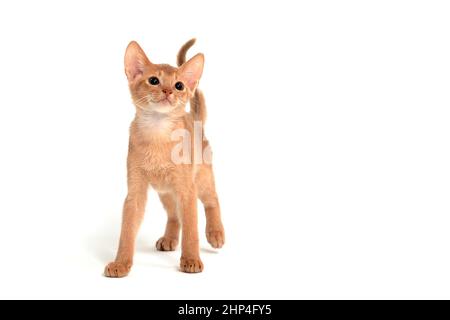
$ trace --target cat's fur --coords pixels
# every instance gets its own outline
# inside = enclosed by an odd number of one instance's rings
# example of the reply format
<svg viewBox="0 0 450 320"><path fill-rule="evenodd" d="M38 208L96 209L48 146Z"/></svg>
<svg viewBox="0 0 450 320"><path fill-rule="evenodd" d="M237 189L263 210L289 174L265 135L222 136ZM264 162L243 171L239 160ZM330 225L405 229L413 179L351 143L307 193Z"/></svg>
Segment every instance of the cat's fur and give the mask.
<svg viewBox="0 0 450 320"><path fill-rule="evenodd" d="M165 234L156 242L156 248L161 251L174 251L179 241L180 229L182 229L182 250L180 266L181 271L191 273L202 272L203 264L200 258L197 218L197 197L203 203L207 219L206 234L208 242L215 248L221 248L225 240L218 199L215 189L212 165L204 163L195 165L191 151L191 164L175 164L171 159L172 148L179 142L171 140L171 133L177 129L186 129L193 138L194 121L204 121L206 116L205 104L203 95L197 88L203 69L204 59L203 54L198 54L185 63L185 56L187 51L194 43L196 39L192 39L181 48L177 58L178 68L163 64L152 64L139 45L133 41L128 45L125 56L125 69L133 102L136 108L136 115L131 125L127 166L128 176L128 194L124 203L122 227L118 251L115 261L106 266L104 274L108 277L125 277L132 267L136 236L144 214L149 185L157 191L168 216ZM182 91L176 90L174 86L177 81L182 81L185 87ZM149 77L157 77L160 81L159 85L150 85ZM188 114L185 110L185 106L190 99L191 110ZM203 142L203 148L210 148L206 138Z"/></svg>

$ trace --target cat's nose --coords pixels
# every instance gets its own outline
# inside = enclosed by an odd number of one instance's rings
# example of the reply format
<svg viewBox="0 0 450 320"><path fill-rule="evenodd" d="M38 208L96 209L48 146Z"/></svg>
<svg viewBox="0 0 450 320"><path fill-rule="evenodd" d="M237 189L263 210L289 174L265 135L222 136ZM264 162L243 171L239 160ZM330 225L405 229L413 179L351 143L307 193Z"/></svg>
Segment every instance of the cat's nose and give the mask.
<svg viewBox="0 0 450 320"><path fill-rule="evenodd" d="M162 92L167 96L171 95L173 92L172 90L168 88L164 88L163 90L162 88Z"/></svg>

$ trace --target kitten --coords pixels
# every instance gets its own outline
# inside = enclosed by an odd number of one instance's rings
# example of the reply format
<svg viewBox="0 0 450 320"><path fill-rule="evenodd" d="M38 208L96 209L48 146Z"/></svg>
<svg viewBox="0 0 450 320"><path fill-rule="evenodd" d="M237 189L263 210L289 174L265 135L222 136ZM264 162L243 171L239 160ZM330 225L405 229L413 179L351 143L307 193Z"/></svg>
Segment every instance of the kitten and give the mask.
<svg viewBox="0 0 450 320"><path fill-rule="evenodd" d="M178 68L163 64L152 64L139 45L133 41L128 45L125 55L125 72L128 79L130 92L136 109L136 114L131 126L127 166L128 178L128 194L124 203L122 227L118 251L115 261L106 266L104 274L108 277L123 277L128 275L132 266L136 236L144 214L149 185L156 190L168 216L165 234L156 242L156 248L161 251L174 251L179 243L180 227L182 230L180 270L189 273L195 273L203 271L203 264L200 258L197 219L197 197L203 203L207 219L206 232L207 240L213 248L222 248L225 240L218 199L216 192L213 172L211 164L194 162L194 152L188 153L188 162L173 162L173 151L178 142L172 140L172 133L178 130L187 132L186 136L194 137L195 124L199 121L203 124L206 117L206 109L203 95L197 88L203 70L204 60L203 54L198 54L186 62L185 53L196 42L193 38L180 49L177 59ZM200 141L203 149L208 150L209 142L201 136ZM190 113L185 112L185 106L190 100ZM194 144L190 142L191 149Z"/></svg>

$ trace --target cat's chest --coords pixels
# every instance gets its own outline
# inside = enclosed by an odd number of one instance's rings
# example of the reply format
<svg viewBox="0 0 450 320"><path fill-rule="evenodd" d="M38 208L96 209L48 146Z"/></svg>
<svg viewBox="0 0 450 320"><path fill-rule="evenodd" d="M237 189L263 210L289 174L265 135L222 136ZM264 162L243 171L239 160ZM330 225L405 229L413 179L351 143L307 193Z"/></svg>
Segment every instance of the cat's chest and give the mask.
<svg viewBox="0 0 450 320"><path fill-rule="evenodd" d="M175 173L175 166L166 152L162 153L157 151L163 151L160 146L157 150L153 149L144 156L141 163L141 167L143 170L150 184L153 188L159 192L162 192L170 188L172 178Z"/></svg>
<svg viewBox="0 0 450 320"><path fill-rule="evenodd" d="M171 159L170 145L154 145L149 147L143 155L141 159L142 168L149 173L158 173L165 170L173 168L174 164Z"/></svg>
<svg viewBox="0 0 450 320"><path fill-rule="evenodd" d="M156 138L170 138L174 125L174 120L167 116L155 113L150 113L148 114L144 114L139 117L136 121L137 126L142 136L149 139Z"/></svg>
<svg viewBox="0 0 450 320"><path fill-rule="evenodd" d="M171 179L175 173L176 165L172 158L173 150L175 146L178 142L171 139L171 134L176 126L176 122L167 117L148 114L150 115L142 115L136 120L132 126L131 137L132 153L136 155L136 160L139 167L143 170L151 185L158 190L164 190L170 183Z"/></svg>
<svg viewBox="0 0 450 320"><path fill-rule="evenodd" d="M160 171L169 168L173 167L173 163L171 160L171 151L173 148L173 141L169 138L163 138L146 135L140 130L137 132L132 132L130 143L130 161L145 171L148 172Z"/></svg>

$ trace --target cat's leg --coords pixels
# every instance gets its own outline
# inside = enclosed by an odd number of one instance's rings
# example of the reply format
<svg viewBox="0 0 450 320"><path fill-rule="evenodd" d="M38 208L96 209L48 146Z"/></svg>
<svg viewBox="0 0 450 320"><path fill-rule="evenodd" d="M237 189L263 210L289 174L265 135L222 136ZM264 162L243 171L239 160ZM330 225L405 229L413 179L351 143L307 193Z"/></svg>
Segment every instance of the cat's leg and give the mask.
<svg viewBox="0 0 450 320"><path fill-rule="evenodd" d="M182 272L191 273L203 272L203 264L200 258L200 253L198 231L197 201L197 197L194 183L192 181L189 183L177 188L176 191L176 197L177 205L181 219L182 225L182 254L180 262L180 268Z"/></svg>
<svg viewBox="0 0 450 320"><path fill-rule="evenodd" d="M128 179L128 194L124 203L121 234L118 251L115 261L107 265L105 269L105 276L109 277L118 278L127 276L132 266L135 246L135 240L144 215L146 202L147 198L148 184L147 180L137 172L129 172Z"/></svg>
<svg viewBox="0 0 450 320"><path fill-rule="evenodd" d="M164 194L159 194L159 197L167 213L168 218L167 222L164 236L157 241L156 246L157 250L162 251L174 251L178 245L180 229L180 223L177 211L176 203L173 195L168 193Z"/></svg>
<svg viewBox="0 0 450 320"><path fill-rule="evenodd" d="M206 225L206 235L208 241L213 248L221 248L225 242L225 233L221 218L220 206L215 188L215 184L214 177L211 165L202 165L197 174L196 183L198 195L204 206L205 210L207 224Z"/></svg>

